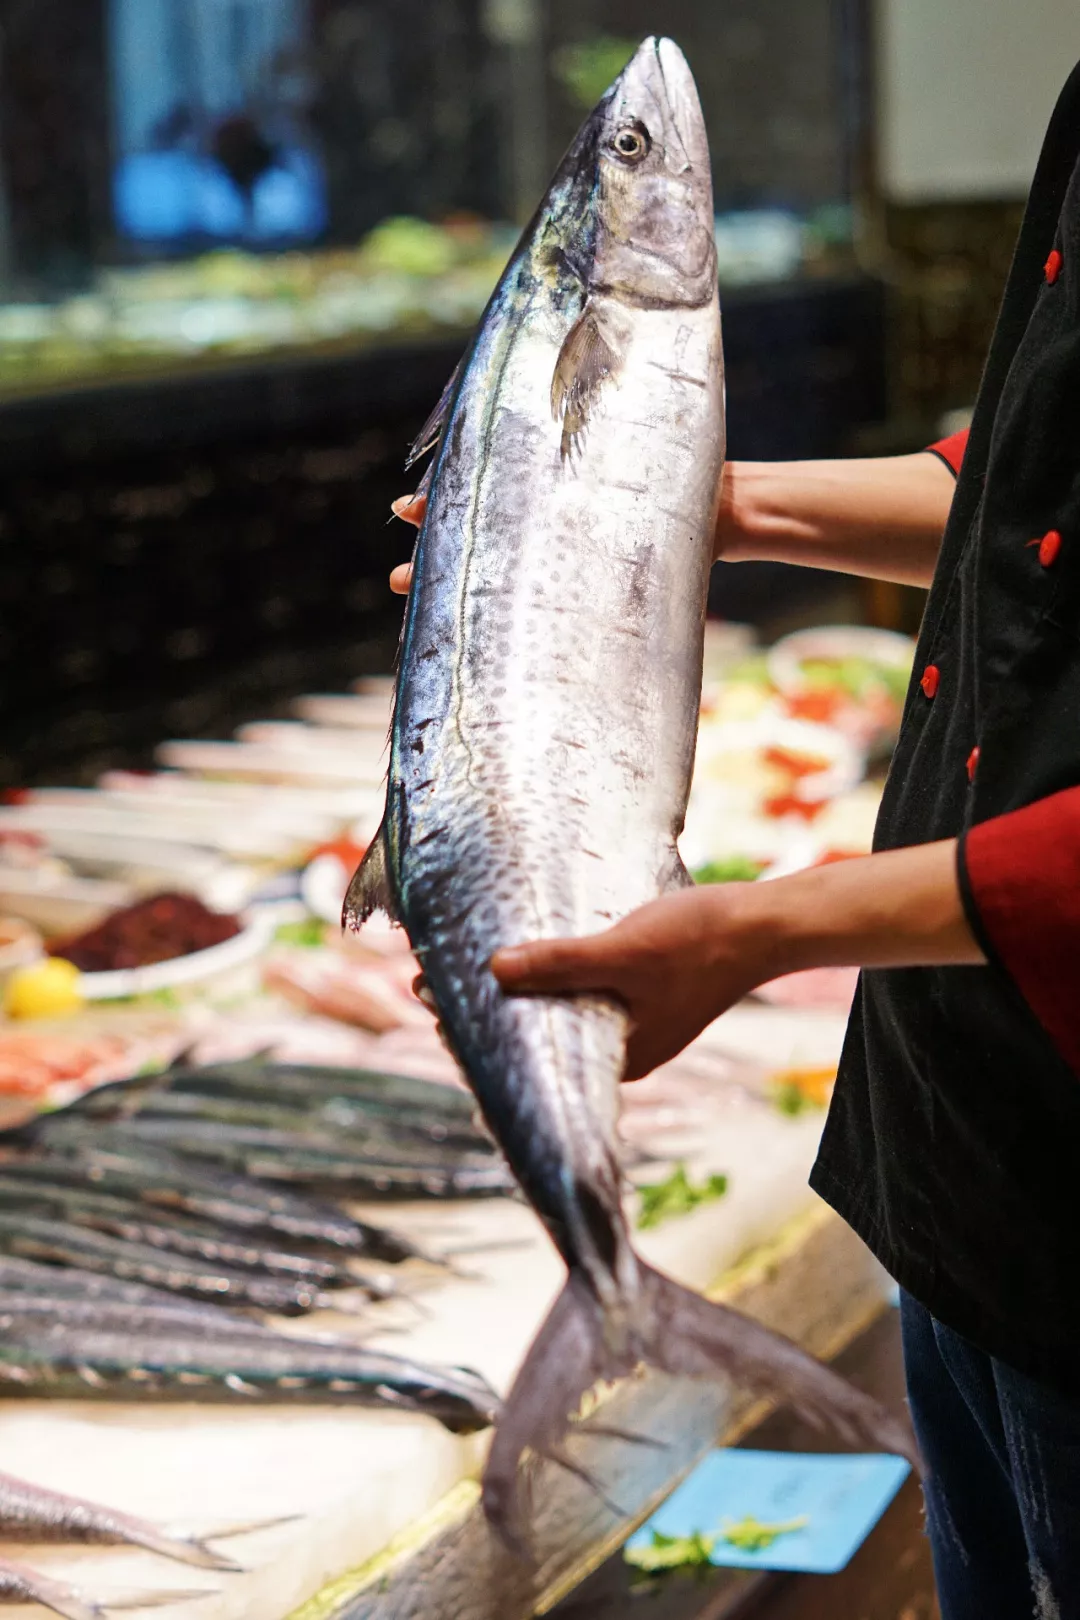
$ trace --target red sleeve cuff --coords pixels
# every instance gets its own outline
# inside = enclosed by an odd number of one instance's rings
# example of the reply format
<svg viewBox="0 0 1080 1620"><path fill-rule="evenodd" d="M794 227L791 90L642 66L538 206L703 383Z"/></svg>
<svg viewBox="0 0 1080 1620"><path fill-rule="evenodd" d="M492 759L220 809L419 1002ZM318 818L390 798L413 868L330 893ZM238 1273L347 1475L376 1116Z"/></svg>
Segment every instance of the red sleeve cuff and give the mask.
<svg viewBox="0 0 1080 1620"><path fill-rule="evenodd" d="M936 454L948 466L955 476L959 474L970 431L966 428L927 447L931 453Z"/></svg>
<svg viewBox="0 0 1080 1620"><path fill-rule="evenodd" d="M959 858L961 888L971 924L987 954L1005 969L1067 1063L1080 1075L1080 788L1071 788L971 828L961 842Z"/></svg>

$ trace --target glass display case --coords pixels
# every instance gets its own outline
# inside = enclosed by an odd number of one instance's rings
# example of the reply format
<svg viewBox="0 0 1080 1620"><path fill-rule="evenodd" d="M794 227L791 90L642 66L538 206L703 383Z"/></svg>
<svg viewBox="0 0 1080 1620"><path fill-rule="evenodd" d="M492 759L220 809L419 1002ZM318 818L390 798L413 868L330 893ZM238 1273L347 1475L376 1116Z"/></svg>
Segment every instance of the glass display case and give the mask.
<svg viewBox="0 0 1080 1620"><path fill-rule="evenodd" d="M642 0L122 0L4 0L0 10L0 746L0 787L91 780L111 764L146 765L163 736L219 735L296 694L390 666L401 616L385 577L412 542L403 525L387 523L391 499L405 491L404 451L438 397L516 237L574 129L659 14ZM850 208L861 124L859 0L667 0L661 22L687 51L704 98L714 160L731 455L754 458L840 454L883 409L882 289L853 265ZM767 564L724 569L722 612L750 616L793 584Z"/></svg>
<svg viewBox="0 0 1080 1620"><path fill-rule="evenodd" d="M462 331L474 322L554 162L579 121L656 18L652 6L604 0L201 0L7 0L0 52L0 394L16 394L289 351L334 351ZM859 0L727 0L723 7L672 0L663 23L686 49L699 81L713 144L721 275L728 282L780 280L841 266L850 250L853 157L861 139Z"/></svg>

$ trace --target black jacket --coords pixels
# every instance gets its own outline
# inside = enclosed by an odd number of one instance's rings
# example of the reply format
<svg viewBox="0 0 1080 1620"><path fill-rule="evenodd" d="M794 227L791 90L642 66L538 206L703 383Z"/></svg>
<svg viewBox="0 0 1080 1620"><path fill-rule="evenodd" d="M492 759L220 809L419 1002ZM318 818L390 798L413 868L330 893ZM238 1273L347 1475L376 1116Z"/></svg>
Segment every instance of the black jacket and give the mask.
<svg viewBox="0 0 1080 1620"><path fill-rule="evenodd" d="M1080 67L1065 86L1047 133L992 344L924 621L902 729L878 819L877 850L960 836L960 878L968 915L991 960L987 967L864 971L812 1186L851 1223L898 1281L943 1322L1017 1368L1062 1387L1080 1389L1080 991Z"/></svg>

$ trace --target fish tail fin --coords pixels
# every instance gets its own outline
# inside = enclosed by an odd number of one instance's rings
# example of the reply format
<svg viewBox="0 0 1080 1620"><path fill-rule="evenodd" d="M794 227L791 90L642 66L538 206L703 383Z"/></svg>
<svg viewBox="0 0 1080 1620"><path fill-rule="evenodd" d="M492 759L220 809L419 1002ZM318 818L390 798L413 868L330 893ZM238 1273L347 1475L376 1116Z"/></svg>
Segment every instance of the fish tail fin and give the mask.
<svg viewBox="0 0 1080 1620"><path fill-rule="evenodd" d="M244 1566L217 1551L201 1538L170 1533L144 1521L132 1520L127 1534L131 1541L151 1552L189 1566L231 1573L243 1573Z"/></svg>
<svg viewBox="0 0 1080 1620"><path fill-rule="evenodd" d="M342 928L356 932L377 911L383 911L393 922L399 920L390 880L386 846L386 823L385 817L352 878L343 905Z"/></svg>
<svg viewBox="0 0 1080 1620"><path fill-rule="evenodd" d="M640 1361L672 1375L728 1379L786 1403L817 1428L834 1427L846 1441L900 1454L919 1467L916 1445L909 1426L789 1340L729 1308L707 1300L642 1264L638 1310L630 1326L634 1349L625 1354L611 1350L606 1313L582 1274L574 1272L542 1327L517 1376L501 1414L483 1480L483 1506L491 1526L512 1549L528 1557L518 1485L519 1462L525 1451L561 1462L558 1447L586 1391L598 1381L623 1375Z"/></svg>
<svg viewBox="0 0 1080 1620"><path fill-rule="evenodd" d="M68 1583L48 1578L27 1566L4 1559L0 1561L0 1589L5 1595L0 1601L13 1602L36 1603L67 1620L107 1620L105 1609L83 1595Z"/></svg>

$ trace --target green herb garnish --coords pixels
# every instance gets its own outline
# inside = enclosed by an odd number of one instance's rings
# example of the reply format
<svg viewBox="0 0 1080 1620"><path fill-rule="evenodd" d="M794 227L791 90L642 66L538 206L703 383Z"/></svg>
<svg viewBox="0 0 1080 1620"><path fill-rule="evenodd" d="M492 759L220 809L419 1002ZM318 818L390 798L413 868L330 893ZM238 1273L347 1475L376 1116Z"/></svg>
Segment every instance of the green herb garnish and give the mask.
<svg viewBox="0 0 1080 1620"><path fill-rule="evenodd" d="M805 1528L810 1520L805 1516L784 1522L764 1523L748 1516L739 1522L726 1521L720 1535L722 1541L742 1551L754 1553L767 1550L779 1537Z"/></svg>
<svg viewBox="0 0 1080 1620"><path fill-rule="evenodd" d="M734 854L718 860L707 862L695 869L693 876L697 884L711 884L741 881L755 881L764 869L764 863L740 854Z"/></svg>
<svg viewBox="0 0 1080 1620"><path fill-rule="evenodd" d="M910 669L883 663L858 655L837 658L809 658L802 661L801 669L804 680L813 688L839 688L857 701L865 699L874 687L884 688L895 701L903 702L910 679Z"/></svg>
<svg viewBox="0 0 1080 1620"><path fill-rule="evenodd" d="M786 1082L776 1087L773 1093L773 1100L780 1113L796 1118L811 1106L810 1100L804 1091L794 1083Z"/></svg>
<svg viewBox="0 0 1080 1620"><path fill-rule="evenodd" d="M276 943L311 948L320 946L325 942L326 924L317 918L309 916L303 919L280 924L275 930L274 939Z"/></svg>
<svg viewBox="0 0 1080 1620"><path fill-rule="evenodd" d="M669 1219L688 1214L700 1205L721 1198L728 1190L728 1176L721 1174L710 1175L702 1184L695 1185L688 1179L684 1164L679 1164L673 1173L663 1182L640 1185L641 1207L637 1221L638 1230L654 1228Z"/></svg>
<svg viewBox="0 0 1080 1620"><path fill-rule="evenodd" d="M624 1550L624 1558L627 1563L647 1573L654 1573L679 1568L707 1566L717 1539L715 1535L697 1532L685 1537L670 1536L654 1529L651 1533L651 1544L646 1546L628 1547Z"/></svg>

